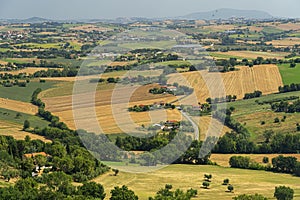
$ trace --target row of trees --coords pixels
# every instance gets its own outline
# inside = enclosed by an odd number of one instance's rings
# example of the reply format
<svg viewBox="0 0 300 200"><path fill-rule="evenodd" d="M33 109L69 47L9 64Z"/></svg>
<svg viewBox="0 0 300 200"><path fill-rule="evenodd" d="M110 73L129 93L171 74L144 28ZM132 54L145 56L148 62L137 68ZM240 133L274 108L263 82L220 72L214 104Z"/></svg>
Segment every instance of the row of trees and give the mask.
<svg viewBox="0 0 300 200"><path fill-rule="evenodd" d="M300 112L300 100L296 100L298 101L291 102L291 103L287 101L282 101L279 103L275 103L271 104L271 107L273 111L278 112L282 112L291 113Z"/></svg>
<svg viewBox="0 0 300 200"><path fill-rule="evenodd" d="M279 93L283 93L296 91L300 91L300 84L291 83L290 85L279 86L278 91L279 89Z"/></svg>
<svg viewBox="0 0 300 200"><path fill-rule="evenodd" d="M261 97L262 96L262 92L260 91L255 91L252 93L246 93L243 99L248 99Z"/></svg>
<svg viewBox="0 0 300 200"><path fill-rule="evenodd" d="M257 170L264 170L276 172L283 173L293 174L297 176L300 176L300 162L297 161L297 158L290 156L285 157L281 155L272 159L272 165L262 165L250 159L250 157L238 156L232 156L229 161L230 166L234 168L250 169ZM266 162L265 158L264 161Z"/></svg>

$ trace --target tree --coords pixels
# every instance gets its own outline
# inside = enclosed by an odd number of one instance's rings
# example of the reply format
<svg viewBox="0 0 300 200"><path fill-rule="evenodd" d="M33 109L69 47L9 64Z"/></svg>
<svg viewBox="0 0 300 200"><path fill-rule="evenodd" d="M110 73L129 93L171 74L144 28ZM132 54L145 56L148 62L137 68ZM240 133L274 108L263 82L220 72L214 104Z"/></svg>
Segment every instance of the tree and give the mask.
<svg viewBox="0 0 300 200"><path fill-rule="evenodd" d="M127 186L123 185L120 189L120 187L116 187L110 192L111 194L110 200L138 200L138 196L136 195L135 194L132 190L129 190Z"/></svg>
<svg viewBox="0 0 300 200"><path fill-rule="evenodd" d="M210 174L204 174L205 181L210 182L210 179L212 179L212 175Z"/></svg>
<svg viewBox="0 0 300 200"><path fill-rule="evenodd" d="M114 176L117 176L119 172L119 170L117 169L112 169L113 173L114 171Z"/></svg>
<svg viewBox="0 0 300 200"><path fill-rule="evenodd" d="M292 62L290 65L290 68L295 68L296 67L296 63Z"/></svg>
<svg viewBox="0 0 300 200"><path fill-rule="evenodd" d="M278 186L280 187L275 187L275 191L274 196L277 200L292 200L294 195L294 190L288 187L284 186Z"/></svg>
<svg viewBox="0 0 300 200"><path fill-rule="evenodd" d="M78 188L78 194L82 195L86 197L90 197L94 198L101 199L101 200L105 198L106 194L104 193L104 189L102 185L94 182L85 182L87 183L83 183L83 185L79 187Z"/></svg>
<svg viewBox="0 0 300 200"><path fill-rule="evenodd" d="M26 129L30 128L30 122L27 120L24 121L23 130L28 130Z"/></svg>
<svg viewBox="0 0 300 200"><path fill-rule="evenodd" d="M202 184L205 189L209 189L208 188L210 185L210 183L206 181L205 180Z"/></svg>
<svg viewBox="0 0 300 200"><path fill-rule="evenodd" d="M231 185L230 184L227 188L229 192L232 192L234 189L235 188Z"/></svg>
<svg viewBox="0 0 300 200"><path fill-rule="evenodd" d="M223 185L228 185L229 183L229 179L228 178L223 180Z"/></svg>
<svg viewBox="0 0 300 200"><path fill-rule="evenodd" d="M269 158L268 157L264 157L262 161L264 162L262 163L266 163L264 164L269 163Z"/></svg>
<svg viewBox="0 0 300 200"><path fill-rule="evenodd" d="M46 157L41 155L38 155L34 158L36 163L39 167L45 166L45 165L47 161Z"/></svg>
<svg viewBox="0 0 300 200"><path fill-rule="evenodd" d="M269 143L271 138L274 134L274 131L272 130L266 130L263 134L263 135L265 138L265 143Z"/></svg>

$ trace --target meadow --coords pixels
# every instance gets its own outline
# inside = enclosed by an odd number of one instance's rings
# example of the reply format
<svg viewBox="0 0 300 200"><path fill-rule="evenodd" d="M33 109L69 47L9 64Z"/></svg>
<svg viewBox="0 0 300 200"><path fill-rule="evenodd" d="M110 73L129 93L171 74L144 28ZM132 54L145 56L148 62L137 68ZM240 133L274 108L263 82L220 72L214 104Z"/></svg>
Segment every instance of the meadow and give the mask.
<svg viewBox="0 0 300 200"><path fill-rule="evenodd" d="M295 193L294 198L295 200L300 199L300 191L299 178L284 174L278 174L270 172L238 169L228 168L217 166L180 165L172 165L154 172L144 173L139 173L131 174L133 173L120 172L118 176L114 176L112 171L93 180L100 183L104 186L107 195L106 199L109 199L109 191L115 186L127 185L130 189L134 190L141 200L145 200L154 195L159 189L164 188L165 184L172 184L174 189L179 188L186 191L191 188L199 190L196 199L208 200L213 199L231 200L232 198L241 194L253 194L258 193L263 195L272 200L276 198L273 197L275 187L281 185L285 185L294 189ZM213 178L209 189L205 189L201 188L204 174L212 174ZM227 186L222 185L224 179L230 179L230 184L234 185L234 193L227 192Z"/></svg>
<svg viewBox="0 0 300 200"><path fill-rule="evenodd" d="M6 121L11 123L18 124L23 126L24 121L27 120L30 122L31 127L38 127L43 128L47 126L48 126L49 122L46 121L37 116L15 111L2 108L0 108L0 120L1 122Z"/></svg>
<svg viewBox="0 0 300 200"><path fill-rule="evenodd" d="M46 81L46 83L41 83L36 80L29 83L28 83L26 87L20 87L16 86L12 87L6 87L0 86L0 95L2 98L6 98L14 100L26 102L30 102L32 93L38 88L40 88L43 90L44 90L55 87L55 85L58 83L54 81Z"/></svg>
<svg viewBox="0 0 300 200"><path fill-rule="evenodd" d="M296 67L291 69L290 64L280 64L282 65L278 65L279 70L282 77L283 82L285 85L293 83L300 83L300 75L299 77L300 71L300 64L296 64Z"/></svg>
<svg viewBox="0 0 300 200"><path fill-rule="evenodd" d="M266 130L274 130L277 134L277 132L284 133L296 133L296 124L300 122L300 113L276 113L271 110L271 106L269 104L259 105L254 101L267 101L292 96L300 96L300 91L280 94L273 94L254 99L244 100L228 103L226 107L234 106L235 110L232 115L233 118L245 126L249 130L251 134L251 138L253 141L260 142L264 141L263 132ZM274 119L277 117L281 120L286 116L285 122L274 123ZM266 124L262 124L263 121Z"/></svg>

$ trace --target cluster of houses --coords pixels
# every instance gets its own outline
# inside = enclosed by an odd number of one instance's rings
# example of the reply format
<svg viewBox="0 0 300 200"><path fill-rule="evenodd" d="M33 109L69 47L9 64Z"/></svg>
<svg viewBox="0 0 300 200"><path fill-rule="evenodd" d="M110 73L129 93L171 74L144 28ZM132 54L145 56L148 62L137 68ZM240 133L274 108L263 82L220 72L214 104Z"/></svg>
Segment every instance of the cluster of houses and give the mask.
<svg viewBox="0 0 300 200"><path fill-rule="evenodd" d="M180 128L180 122L175 120L169 120L161 124L157 123L158 124L153 124L152 127L153 127L159 130L159 129L165 131L175 130Z"/></svg>
<svg viewBox="0 0 300 200"><path fill-rule="evenodd" d="M52 170L52 166L47 166L49 167L43 166L37 166L39 165L35 162L34 164L36 165L35 168L32 172L32 177L34 177L42 175L43 171L46 169ZM34 153L24 154L23 157L24 159L28 159L32 158L34 160L36 156L42 156L46 158L48 158L51 156L49 155L44 152L37 152L39 153Z"/></svg>

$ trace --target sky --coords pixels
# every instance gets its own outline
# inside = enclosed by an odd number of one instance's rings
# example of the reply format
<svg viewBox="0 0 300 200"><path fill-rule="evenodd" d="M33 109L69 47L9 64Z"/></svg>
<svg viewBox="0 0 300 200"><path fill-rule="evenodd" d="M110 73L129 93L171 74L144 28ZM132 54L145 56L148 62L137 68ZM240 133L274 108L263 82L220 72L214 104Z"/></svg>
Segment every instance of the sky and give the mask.
<svg viewBox="0 0 300 200"><path fill-rule="evenodd" d="M252 10L259 10L266 11L276 17L283 17L300 18L300 14L299 10L300 6L300 0L0 0L0 18L4 19L8 18L12 19L24 19L32 17L40 17L52 19L108 19L120 17L146 17L150 18L163 17L169 17L180 16L196 12L209 11L221 8L228 8Z"/></svg>

